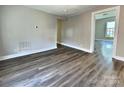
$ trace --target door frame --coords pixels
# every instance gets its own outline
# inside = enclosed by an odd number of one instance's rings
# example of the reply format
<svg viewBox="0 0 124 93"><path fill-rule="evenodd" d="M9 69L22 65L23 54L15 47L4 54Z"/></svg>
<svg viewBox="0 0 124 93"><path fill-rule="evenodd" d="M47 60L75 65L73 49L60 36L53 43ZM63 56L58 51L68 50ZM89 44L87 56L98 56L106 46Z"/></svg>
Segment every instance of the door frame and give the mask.
<svg viewBox="0 0 124 93"><path fill-rule="evenodd" d="M120 10L120 6L116 6L116 7L109 8L97 11L93 12L92 11L91 18L91 37L90 50L93 54L94 50L95 42L95 23L96 21L95 16L96 14L104 12L109 11L115 10L116 12L115 22L116 22L115 30L113 44L113 52L112 57L115 57L116 55L117 39L118 32L119 20Z"/></svg>

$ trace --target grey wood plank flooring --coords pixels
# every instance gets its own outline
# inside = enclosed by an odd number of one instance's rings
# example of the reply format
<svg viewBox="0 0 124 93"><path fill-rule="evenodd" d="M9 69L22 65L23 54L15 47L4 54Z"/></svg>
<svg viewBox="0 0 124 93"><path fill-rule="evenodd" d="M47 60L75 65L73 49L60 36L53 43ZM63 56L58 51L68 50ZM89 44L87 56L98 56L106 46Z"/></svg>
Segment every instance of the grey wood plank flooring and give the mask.
<svg viewBox="0 0 124 93"><path fill-rule="evenodd" d="M91 54L78 50L63 46L56 49L40 53L34 54L27 56L17 58L6 60L0 62L0 87L102 87L123 87L124 85L124 66L123 62L120 62L116 60L111 60L111 56L106 56L101 52L103 52L99 46L100 46L100 42L98 42L96 47L96 51L92 54Z"/></svg>

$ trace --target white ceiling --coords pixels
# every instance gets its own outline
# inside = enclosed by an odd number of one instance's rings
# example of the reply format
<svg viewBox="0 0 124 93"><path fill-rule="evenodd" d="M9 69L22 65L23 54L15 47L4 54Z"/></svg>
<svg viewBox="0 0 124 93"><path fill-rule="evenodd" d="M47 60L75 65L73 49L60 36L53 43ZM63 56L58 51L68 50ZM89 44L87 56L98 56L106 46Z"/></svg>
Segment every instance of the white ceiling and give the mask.
<svg viewBox="0 0 124 93"><path fill-rule="evenodd" d="M83 12L90 10L95 7L97 6L94 5L28 5L28 7L40 10L54 15L65 17L77 15Z"/></svg>

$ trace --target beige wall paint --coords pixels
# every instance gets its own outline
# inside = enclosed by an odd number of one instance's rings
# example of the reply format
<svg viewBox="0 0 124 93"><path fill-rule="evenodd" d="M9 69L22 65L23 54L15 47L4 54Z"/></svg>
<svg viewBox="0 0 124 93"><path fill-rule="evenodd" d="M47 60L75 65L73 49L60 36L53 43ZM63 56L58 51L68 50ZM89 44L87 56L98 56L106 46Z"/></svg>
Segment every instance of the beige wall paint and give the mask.
<svg viewBox="0 0 124 93"><path fill-rule="evenodd" d="M110 21L115 21L115 17L109 17L111 18L107 18L96 20L96 24L95 27L96 25L95 30L95 39L106 39L105 36L106 27L106 23Z"/></svg>
<svg viewBox="0 0 124 93"><path fill-rule="evenodd" d="M57 43L61 43L61 36L62 26L63 25L62 21L63 23L62 19L57 19Z"/></svg>
<svg viewBox="0 0 124 93"><path fill-rule="evenodd" d="M90 44L87 42L90 42L90 32L89 34L90 29L90 25L86 25L89 24L90 24L90 12L86 13L85 13L82 15L77 16L69 18L63 22L64 25L63 26L64 28L62 32L62 43L68 44L68 45L77 47L81 48L88 49L90 48Z"/></svg>
<svg viewBox="0 0 124 93"><path fill-rule="evenodd" d="M72 46L78 47L78 48L86 50L90 50L91 34L91 13L98 10L103 9L110 7L113 7L111 6L96 6L98 7L94 8L91 10L87 12L81 14L77 16L75 16L68 18L65 20L64 20L63 24L62 39L62 43Z"/></svg>
<svg viewBox="0 0 124 93"><path fill-rule="evenodd" d="M27 52L35 50L45 50L53 48L57 47L56 46L56 42L57 26L56 21L57 23L56 17L46 13L36 10L32 9L22 6L0 6L0 56L4 56L8 55L17 54L24 51ZM25 48L25 46L29 48L23 49L22 48L24 46ZM27 42L26 45L22 42ZM37 26L38 26L38 29L34 27ZM21 48L20 46L21 44Z"/></svg>
<svg viewBox="0 0 124 93"><path fill-rule="evenodd" d="M93 9L90 11L80 14L80 15L69 18L67 19L69 20L64 20L64 22L62 34L62 43L64 43L68 45L77 47L82 49L86 49L90 50L91 38L91 13L96 11L99 10L108 8L113 7L115 6L98 6L97 8ZM117 37L118 41L117 39L117 45L116 52L117 50L116 56L124 57L124 42L123 44L124 36L124 19L123 21L124 17L124 6L121 6L120 9L121 9L120 12L119 30Z"/></svg>
<svg viewBox="0 0 124 93"><path fill-rule="evenodd" d="M119 27L118 35L117 48L117 54L115 55L122 57L124 57L124 6L121 6L120 9L120 14Z"/></svg>
<svg viewBox="0 0 124 93"><path fill-rule="evenodd" d="M2 55L3 51L3 45L2 38L2 34L0 33L0 57ZM1 16L0 14L0 23L2 21ZM0 32L2 30L1 24L0 26ZM0 10L1 12L1 7Z"/></svg>
<svg viewBox="0 0 124 93"><path fill-rule="evenodd" d="M29 51L32 50L47 49L52 47L56 47L56 41L57 35L56 37L57 32L56 17L43 12L27 8L28 7L20 6L0 6L0 56L2 56L19 53L21 52L19 50L18 52L19 42L25 41L29 41L31 44L31 49L29 49ZM66 44L78 47L84 49L90 49L91 29L91 13L98 10L103 9L110 7L114 7L112 6L98 6L97 8L93 9L92 10L70 18L67 19L69 20L64 20L63 23L62 31L61 36L62 43L66 43ZM118 35L117 38L118 38L117 45L117 56L124 57L124 51L123 53L124 47L124 42L123 44L124 37L123 39L124 32L124 28L123 26L124 22L123 17L124 19L124 14L123 9L124 11L124 6L121 6L120 14L119 29ZM37 25L39 26L38 31L36 31L35 26Z"/></svg>

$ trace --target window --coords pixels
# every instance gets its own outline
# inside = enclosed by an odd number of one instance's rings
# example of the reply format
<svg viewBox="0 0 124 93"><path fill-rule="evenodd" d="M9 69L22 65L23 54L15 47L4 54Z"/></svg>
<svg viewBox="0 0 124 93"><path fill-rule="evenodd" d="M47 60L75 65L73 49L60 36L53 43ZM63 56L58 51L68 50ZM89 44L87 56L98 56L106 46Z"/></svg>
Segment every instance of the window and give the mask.
<svg viewBox="0 0 124 93"><path fill-rule="evenodd" d="M114 37L115 27L115 21L110 21L112 22L107 22L106 26L106 30L105 37L108 38L113 38Z"/></svg>

